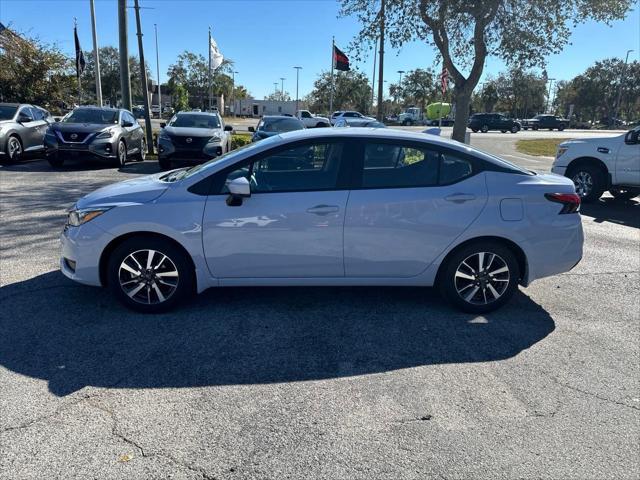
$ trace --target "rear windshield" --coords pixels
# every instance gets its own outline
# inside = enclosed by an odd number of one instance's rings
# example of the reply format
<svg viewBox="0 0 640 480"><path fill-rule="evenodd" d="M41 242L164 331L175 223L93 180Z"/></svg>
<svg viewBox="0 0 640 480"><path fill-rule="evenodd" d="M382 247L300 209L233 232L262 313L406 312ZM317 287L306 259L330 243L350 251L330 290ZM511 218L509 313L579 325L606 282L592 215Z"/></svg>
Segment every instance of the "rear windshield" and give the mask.
<svg viewBox="0 0 640 480"><path fill-rule="evenodd" d="M212 129L220 128L220 122L217 115L187 114L179 114L167 125L173 127L197 128Z"/></svg>
<svg viewBox="0 0 640 480"><path fill-rule="evenodd" d="M299 130L303 128L303 124L299 120L292 118L277 118L273 119L265 119L262 124L258 129L265 132L286 132L290 131Z"/></svg>
<svg viewBox="0 0 640 480"><path fill-rule="evenodd" d="M17 107L13 106L0 106L0 120L9 120L13 118L17 110Z"/></svg>
<svg viewBox="0 0 640 480"><path fill-rule="evenodd" d="M61 120L61 122L66 123L78 123L101 124L116 124L118 121L118 110L87 109L75 109Z"/></svg>

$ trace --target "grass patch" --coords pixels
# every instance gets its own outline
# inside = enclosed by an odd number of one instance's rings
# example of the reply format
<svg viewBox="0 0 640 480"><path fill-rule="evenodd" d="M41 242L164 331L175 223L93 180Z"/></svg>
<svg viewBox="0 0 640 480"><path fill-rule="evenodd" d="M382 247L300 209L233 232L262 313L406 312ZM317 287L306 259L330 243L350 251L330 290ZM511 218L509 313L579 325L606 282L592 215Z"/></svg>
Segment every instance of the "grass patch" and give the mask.
<svg viewBox="0 0 640 480"><path fill-rule="evenodd" d="M565 138L551 138L549 139L534 139L518 140L516 144L516 149L518 152L534 156L545 156L554 157L558 146L562 142L569 141Z"/></svg>

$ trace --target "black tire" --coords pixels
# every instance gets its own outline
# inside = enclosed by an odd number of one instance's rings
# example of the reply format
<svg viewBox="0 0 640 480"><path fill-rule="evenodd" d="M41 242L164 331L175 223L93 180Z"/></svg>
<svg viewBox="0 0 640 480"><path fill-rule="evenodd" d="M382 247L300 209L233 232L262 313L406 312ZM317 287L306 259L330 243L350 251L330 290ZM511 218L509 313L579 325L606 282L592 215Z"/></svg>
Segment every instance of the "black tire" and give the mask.
<svg viewBox="0 0 640 480"><path fill-rule="evenodd" d="M3 164L11 164L17 162L22 158L23 154L23 147L22 142L17 135L10 135L7 139L5 147L5 155L1 156Z"/></svg>
<svg viewBox="0 0 640 480"><path fill-rule="evenodd" d="M485 124L483 125L482 125L480 130L481 130L482 133L487 133L489 130L489 126Z"/></svg>
<svg viewBox="0 0 640 480"><path fill-rule="evenodd" d="M640 195L640 189L632 188L610 188L609 191L616 201L627 201L639 195Z"/></svg>
<svg viewBox="0 0 640 480"><path fill-rule="evenodd" d="M478 129L473 128L471 129L473 133L477 133L478 131Z"/></svg>
<svg viewBox="0 0 640 480"><path fill-rule="evenodd" d="M565 126L561 125L558 127L558 131L563 131L565 128Z"/></svg>
<svg viewBox="0 0 640 480"><path fill-rule="evenodd" d="M160 157L158 161L159 161L159 165L161 170L170 170L171 168L171 162L169 159Z"/></svg>
<svg viewBox="0 0 640 480"><path fill-rule="evenodd" d="M316 128L324 128L328 127L328 124L324 122L319 122L316 124Z"/></svg>
<svg viewBox="0 0 640 480"><path fill-rule="evenodd" d="M115 249L108 260L108 287L120 302L130 309L144 313L160 313L170 310L193 294L195 290L195 277L192 263L183 250L171 242L158 237L146 236L141 236L127 239ZM127 258L126 265L144 275L144 280L135 280L142 275L136 276L126 269L121 267ZM150 269L145 268L149 250L154 250ZM130 258L133 253L141 268ZM177 277L172 274L177 271ZM131 295L132 290L136 292Z"/></svg>
<svg viewBox="0 0 640 480"><path fill-rule="evenodd" d="M447 259L446 264L442 265L438 278L438 286L443 297L452 305L465 312L477 314L486 313L497 309L504 305L513 295L517 291L520 274L518 263L514 253L507 247L499 243L484 241L479 241L466 245L457 251ZM484 268L477 280L472 272L474 268L478 271L479 258L483 258ZM458 272L474 278L469 279L458 276ZM491 289L499 295L496 299ZM499 272L491 276L489 272ZM470 268L463 266L464 261ZM509 270L501 271L505 266ZM478 254L485 253L482 257Z"/></svg>
<svg viewBox="0 0 640 480"><path fill-rule="evenodd" d="M140 151L136 156L136 161L143 162L146 158L147 150L147 146L146 139L142 138L140 146Z"/></svg>
<svg viewBox="0 0 640 480"><path fill-rule="evenodd" d="M59 156L58 152L47 154L46 158L51 167L55 168L59 168L63 166L64 162L64 159Z"/></svg>
<svg viewBox="0 0 640 480"><path fill-rule="evenodd" d="M602 170L592 165L587 164L573 167L569 169L566 176L573 180L576 190L581 199L581 203L590 203L598 200L602 195L606 188L606 175Z"/></svg>
<svg viewBox="0 0 640 480"><path fill-rule="evenodd" d="M120 140L117 147L116 154L116 158L115 162L117 167L121 168L125 166L127 161L127 149L126 144L124 140Z"/></svg>
<svg viewBox="0 0 640 480"><path fill-rule="evenodd" d="M502 132L503 134L507 132L507 130L501 130L501 134Z"/></svg>
<svg viewBox="0 0 640 480"><path fill-rule="evenodd" d="M532 127L532 130L537 131L538 129L538 127Z"/></svg>
<svg viewBox="0 0 640 480"><path fill-rule="evenodd" d="M520 129L517 125L513 125L510 130L511 133L513 134L517 133Z"/></svg>

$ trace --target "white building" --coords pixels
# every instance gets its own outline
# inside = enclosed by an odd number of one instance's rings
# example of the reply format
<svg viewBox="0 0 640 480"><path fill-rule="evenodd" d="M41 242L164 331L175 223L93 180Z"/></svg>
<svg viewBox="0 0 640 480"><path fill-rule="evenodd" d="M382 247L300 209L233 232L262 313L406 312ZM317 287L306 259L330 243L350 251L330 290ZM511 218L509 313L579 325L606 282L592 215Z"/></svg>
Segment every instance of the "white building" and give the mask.
<svg viewBox="0 0 640 480"><path fill-rule="evenodd" d="M294 115L296 111L296 104L295 100L291 101L259 100L251 98L246 98L244 99L237 99L234 103L234 113L238 116L252 117L257 118L266 115ZM299 103L300 108L303 108L302 102Z"/></svg>

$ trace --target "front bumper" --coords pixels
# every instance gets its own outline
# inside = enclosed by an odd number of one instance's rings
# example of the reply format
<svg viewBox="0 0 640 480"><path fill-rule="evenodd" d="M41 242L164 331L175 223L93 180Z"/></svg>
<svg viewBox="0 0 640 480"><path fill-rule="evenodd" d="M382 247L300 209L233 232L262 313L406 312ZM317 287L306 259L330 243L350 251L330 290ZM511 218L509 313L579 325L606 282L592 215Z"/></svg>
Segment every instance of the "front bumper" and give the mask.
<svg viewBox="0 0 640 480"><path fill-rule="evenodd" d="M196 149L176 146L169 140L160 139L158 142L158 155L159 159L176 161L195 162L204 162L222 155L223 153L223 148L221 142L212 143L208 143L202 148Z"/></svg>
<svg viewBox="0 0 640 480"><path fill-rule="evenodd" d="M53 155L57 154L63 156L77 157L80 156L91 156L100 158L111 159L117 158L117 140L112 138L99 139L95 138L91 142L69 143L62 142L50 135L45 135L45 150L47 155Z"/></svg>
<svg viewBox="0 0 640 480"><path fill-rule="evenodd" d="M62 273L70 279L83 284L94 286L101 286L100 273L100 256L108 244L114 237L89 222L78 227L66 226L60 236L61 248L60 268Z"/></svg>

